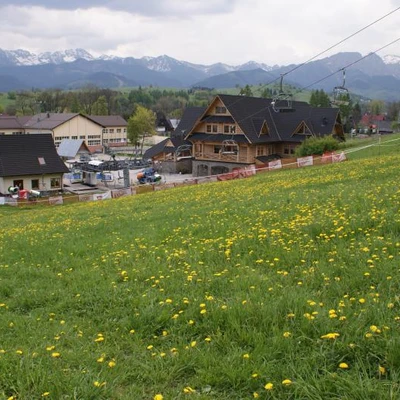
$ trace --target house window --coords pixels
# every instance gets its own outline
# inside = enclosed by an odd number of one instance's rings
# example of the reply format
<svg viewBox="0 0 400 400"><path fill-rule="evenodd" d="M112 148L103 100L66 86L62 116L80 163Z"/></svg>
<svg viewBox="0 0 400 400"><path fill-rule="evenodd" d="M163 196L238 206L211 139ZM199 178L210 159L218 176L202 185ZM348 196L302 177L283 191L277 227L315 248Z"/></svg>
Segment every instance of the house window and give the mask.
<svg viewBox="0 0 400 400"><path fill-rule="evenodd" d="M76 140L78 139L78 136L72 136L71 139Z"/></svg>
<svg viewBox="0 0 400 400"><path fill-rule="evenodd" d="M109 133L114 133L114 129L109 129Z"/></svg>
<svg viewBox="0 0 400 400"><path fill-rule="evenodd" d="M39 179L35 179L31 180L31 187L34 191L35 189L38 190L39 188Z"/></svg>
<svg viewBox="0 0 400 400"><path fill-rule="evenodd" d="M124 133L128 132L127 131L126 127L125 129L124 127Z"/></svg>
<svg viewBox="0 0 400 400"><path fill-rule="evenodd" d="M13 180L13 185L14 187L18 187L21 191L24 187L23 186L23 180Z"/></svg>
<svg viewBox="0 0 400 400"><path fill-rule="evenodd" d="M213 125L212 128L213 133L217 133L218 131L218 125Z"/></svg>
<svg viewBox="0 0 400 400"><path fill-rule="evenodd" d="M224 125L224 133L229 133L230 130L230 126L228 125Z"/></svg>
<svg viewBox="0 0 400 400"><path fill-rule="evenodd" d="M231 125L230 128L230 133L236 133L236 126L235 125Z"/></svg>
<svg viewBox="0 0 400 400"><path fill-rule="evenodd" d="M117 133L121 133L121 129L117 129L116 131Z"/></svg>
<svg viewBox="0 0 400 400"><path fill-rule="evenodd" d="M51 178L50 185L51 183L51 188L53 189L60 188L60 178Z"/></svg>
<svg viewBox="0 0 400 400"><path fill-rule="evenodd" d="M222 150L222 146L220 145L214 145L214 154L219 154L221 151Z"/></svg>
<svg viewBox="0 0 400 400"><path fill-rule="evenodd" d="M44 158L42 157L38 157L38 161L41 166L46 165L46 162Z"/></svg>
<svg viewBox="0 0 400 400"><path fill-rule="evenodd" d="M82 135L78 138L85 140L86 137L83 135L82 137Z"/></svg>
<svg viewBox="0 0 400 400"><path fill-rule="evenodd" d="M265 146L257 146L256 151L257 158L259 156L261 156L265 155Z"/></svg>
<svg viewBox="0 0 400 400"><path fill-rule="evenodd" d="M206 131L207 133L211 133L212 130L211 125L207 125L206 127Z"/></svg>
<svg viewBox="0 0 400 400"><path fill-rule="evenodd" d="M227 110L226 107L221 106L217 106L215 109L215 113L218 114L226 114Z"/></svg>
<svg viewBox="0 0 400 400"><path fill-rule="evenodd" d="M297 146L293 145L285 145L284 148L284 154L287 155L294 155L295 153L295 147Z"/></svg>

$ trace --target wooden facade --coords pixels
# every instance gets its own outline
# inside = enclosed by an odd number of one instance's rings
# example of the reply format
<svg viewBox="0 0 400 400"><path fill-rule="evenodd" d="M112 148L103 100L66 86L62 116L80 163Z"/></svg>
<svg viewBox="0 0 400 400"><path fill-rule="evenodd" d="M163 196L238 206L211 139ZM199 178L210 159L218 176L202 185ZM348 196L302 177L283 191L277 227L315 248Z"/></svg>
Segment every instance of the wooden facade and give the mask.
<svg viewBox="0 0 400 400"><path fill-rule="evenodd" d="M288 158L293 157L295 150L307 137L333 135L344 138L343 130L338 109L329 108L323 109L316 109L303 102L294 102L293 109L286 109L281 112L271 111L271 100L238 96L218 95L205 110L195 123L186 136L186 140L191 142L193 146L193 160L204 170L208 170L212 167L206 168L208 161L214 168L217 162L230 170L240 165L256 164L257 157L268 156L275 156L279 158Z"/></svg>

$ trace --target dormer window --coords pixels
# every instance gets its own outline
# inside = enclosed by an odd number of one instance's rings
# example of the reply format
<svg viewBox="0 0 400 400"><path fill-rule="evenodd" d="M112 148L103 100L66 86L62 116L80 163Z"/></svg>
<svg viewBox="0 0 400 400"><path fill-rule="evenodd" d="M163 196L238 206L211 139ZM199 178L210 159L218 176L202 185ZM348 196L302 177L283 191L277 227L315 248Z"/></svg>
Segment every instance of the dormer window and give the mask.
<svg viewBox="0 0 400 400"><path fill-rule="evenodd" d="M215 113L218 114L226 114L227 112L227 111L226 107L220 106L216 106L215 109Z"/></svg>

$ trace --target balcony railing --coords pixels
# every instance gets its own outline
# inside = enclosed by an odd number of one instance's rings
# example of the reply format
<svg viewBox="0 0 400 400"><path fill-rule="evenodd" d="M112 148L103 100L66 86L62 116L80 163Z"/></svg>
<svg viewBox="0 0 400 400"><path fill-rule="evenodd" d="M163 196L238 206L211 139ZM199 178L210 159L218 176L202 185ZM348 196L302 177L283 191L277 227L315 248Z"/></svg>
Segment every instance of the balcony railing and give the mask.
<svg viewBox="0 0 400 400"><path fill-rule="evenodd" d="M225 162L248 162L247 159L248 158L244 155L238 154L231 153L233 154L221 153L208 153L204 154L200 152L195 152L195 159L198 160L222 161Z"/></svg>

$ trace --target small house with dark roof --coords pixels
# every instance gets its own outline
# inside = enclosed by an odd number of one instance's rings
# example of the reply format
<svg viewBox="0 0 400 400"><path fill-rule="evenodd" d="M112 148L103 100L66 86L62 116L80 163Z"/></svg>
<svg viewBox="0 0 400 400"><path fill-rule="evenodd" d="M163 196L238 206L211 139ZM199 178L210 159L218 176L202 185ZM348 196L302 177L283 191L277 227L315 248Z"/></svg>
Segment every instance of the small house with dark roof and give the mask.
<svg viewBox="0 0 400 400"><path fill-rule="evenodd" d="M57 153L51 134L38 134L34 135L4 135L0 136L0 193L4 195L8 193L9 186L17 187L21 190L35 190L43 192L57 192L63 188L62 183L63 174L69 171Z"/></svg>
<svg viewBox="0 0 400 400"><path fill-rule="evenodd" d="M193 176L211 175L229 172L235 169L255 164L266 156L276 155L276 157L293 157L296 148L308 137L332 135L344 141L344 133L338 108L315 108L304 102L293 101L290 107L279 109L273 104L271 99L241 96L225 95L217 95L211 103L202 113L191 127L187 127L185 139L193 144Z"/></svg>

